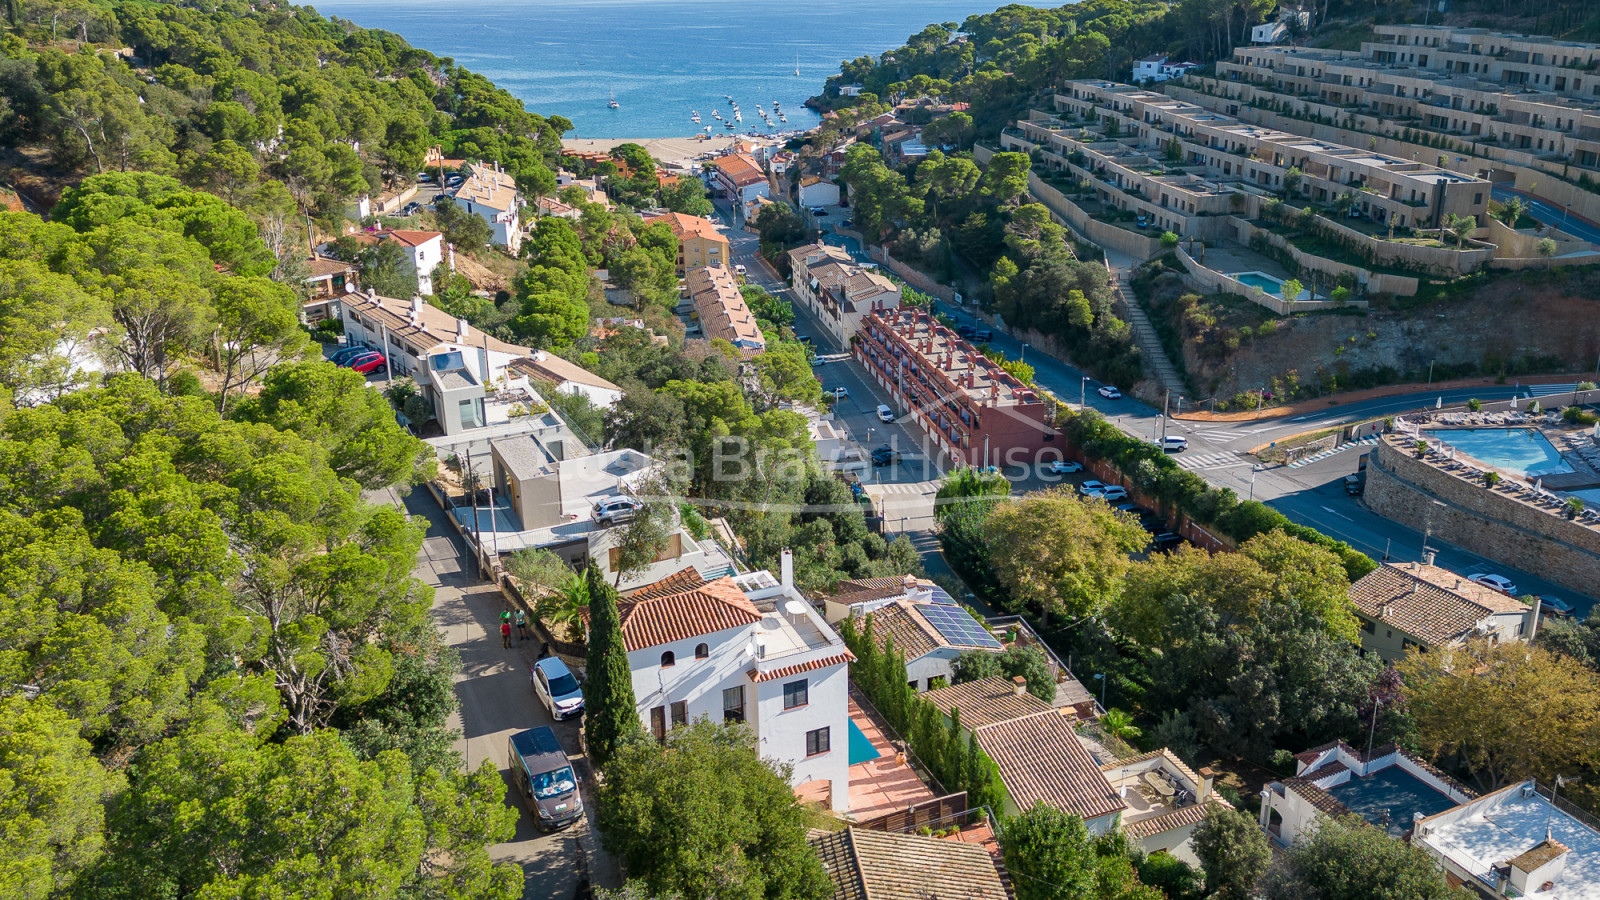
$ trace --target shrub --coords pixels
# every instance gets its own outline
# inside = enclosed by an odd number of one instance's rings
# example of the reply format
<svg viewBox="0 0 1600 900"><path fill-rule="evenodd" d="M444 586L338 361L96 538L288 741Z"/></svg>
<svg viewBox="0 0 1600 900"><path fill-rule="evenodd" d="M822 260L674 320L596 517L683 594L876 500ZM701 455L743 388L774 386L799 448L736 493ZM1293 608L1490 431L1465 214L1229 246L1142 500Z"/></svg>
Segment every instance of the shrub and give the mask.
<svg viewBox="0 0 1600 900"><path fill-rule="evenodd" d="M1471 412L1480 412L1482 408L1482 402L1476 398L1470 398L1467 403L1467 407Z"/></svg>
<svg viewBox="0 0 1600 900"><path fill-rule="evenodd" d="M1159 239L1162 247L1169 250L1175 248L1179 242L1179 236L1171 231L1167 231L1160 235Z"/></svg>

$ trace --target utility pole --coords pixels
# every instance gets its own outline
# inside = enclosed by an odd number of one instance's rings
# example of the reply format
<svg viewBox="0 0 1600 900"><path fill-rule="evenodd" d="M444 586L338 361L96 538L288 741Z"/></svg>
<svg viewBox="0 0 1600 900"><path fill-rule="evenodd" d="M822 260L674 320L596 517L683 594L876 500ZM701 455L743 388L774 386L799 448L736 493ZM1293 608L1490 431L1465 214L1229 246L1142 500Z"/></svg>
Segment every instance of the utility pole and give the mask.
<svg viewBox="0 0 1600 900"><path fill-rule="evenodd" d="M1080 412L1086 405L1086 384L1089 379L1087 375L1081 378L1080 389ZM1600 369L1600 363L1597 363L1597 369Z"/></svg>
<svg viewBox="0 0 1600 900"><path fill-rule="evenodd" d="M1164 448L1166 437L1168 412L1168 408L1170 401L1170 388L1164 392L1164 398L1162 415L1161 420L1161 441Z"/></svg>
<svg viewBox="0 0 1600 900"><path fill-rule="evenodd" d="M469 489L472 512L472 537L474 560L477 565L481 560L481 530L478 516L477 493L469 441L466 453L467 465L463 472L463 486Z"/></svg>

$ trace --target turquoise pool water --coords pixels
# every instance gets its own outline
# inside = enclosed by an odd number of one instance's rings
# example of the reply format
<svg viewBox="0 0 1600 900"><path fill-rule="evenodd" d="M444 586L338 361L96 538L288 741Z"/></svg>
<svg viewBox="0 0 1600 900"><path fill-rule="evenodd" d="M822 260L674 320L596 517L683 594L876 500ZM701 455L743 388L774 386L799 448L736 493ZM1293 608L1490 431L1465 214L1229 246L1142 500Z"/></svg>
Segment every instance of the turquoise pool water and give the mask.
<svg viewBox="0 0 1600 900"><path fill-rule="evenodd" d="M1268 294L1279 295L1282 287L1282 282L1269 276L1254 272L1244 272L1232 276L1237 280L1246 285L1257 288Z"/></svg>
<svg viewBox="0 0 1600 900"><path fill-rule="evenodd" d="M852 719L849 723L848 754L848 763L852 765L873 760L882 756Z"/></svg>
<svg viewBox="0 0 1600 900"><path fill-rule="evenodd" d="M1484 429L1443 429L1426 432L1429 436L1455 447L1462 453L1486 464L1526 476L1534 476L1572 472L1573 470L1543 435L1531 428L1488 428Z"/></svg>

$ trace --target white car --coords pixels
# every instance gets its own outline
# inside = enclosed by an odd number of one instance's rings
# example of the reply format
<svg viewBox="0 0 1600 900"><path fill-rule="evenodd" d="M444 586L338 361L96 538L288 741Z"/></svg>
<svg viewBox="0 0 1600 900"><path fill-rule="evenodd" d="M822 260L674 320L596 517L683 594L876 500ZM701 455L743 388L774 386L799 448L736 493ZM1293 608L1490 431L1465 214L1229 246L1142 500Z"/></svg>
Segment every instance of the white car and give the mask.
<svg viewBox="0 0 1600 900"><path fill-rule="evenodd" d="M1097 393L1104 398L1114 400L1121 399L1122 395L1116 387L1110 385L1106 385L1097 389Z"/></svg>
<svg viewBox="0 0 1600 900"><path fill-rule="evenodd" d="M536 662L532 668L530 678L535 694L557 722L583 713L584 707L584 698L577 681L566 665L557 657L547 657Z"/></svg>
<svg viewBox="0 0 1600 900"><path fill-rule="evenodd" d="M876 413L881 422L886 423L893 423L895 420L895 415L892 408L887 405L879 404L876 409Z"/></svg>
<svg viewBox="0 0 1600 900"><path fill-rule="evenodd" d="M1083 465L1077 462L1068 460L1057 460L1051 462L1048 467L1048 471L1053 474L1070 474L1083 471Z"/></svg>
<svg viewBox="0 0 1600 900"><path fill-rule="evenodd" d="M1102 492L1110 486L1104 483L1096 480L1088 480L1079 485L1079 493L1084 496L1091 497L1097 497L1102 496Z"/></svg>
<svg viewBox="0 0 1600 900"><path fill-rule="evenodd" d="M1473 582L1510 596L1516 596L1518 592L1516 585L1505 577L1495 574L1478 573L1467 576Z"/></svg>
<svg viewBox="0 0 1600 900"><path fill-rule="evenodd" d="M1128 494L1125 488L1113 485L1104 487L1097 495L1108 502L1120 500L1124 500L1128 498Z"/></svg>
<svg viewBox="0 0 1600 900"><path fill-rule="evenodd" d="M1180 452L1187 449L1187 437L1172 435L1164 438L1162 444L1163 452Z"/></svg>
<svg viewBox="0 0 1600 900"><path fill-rule="evenodd" d="M849 390L844 386L838 386L830 391L836 399L849 397Z"/></svg>

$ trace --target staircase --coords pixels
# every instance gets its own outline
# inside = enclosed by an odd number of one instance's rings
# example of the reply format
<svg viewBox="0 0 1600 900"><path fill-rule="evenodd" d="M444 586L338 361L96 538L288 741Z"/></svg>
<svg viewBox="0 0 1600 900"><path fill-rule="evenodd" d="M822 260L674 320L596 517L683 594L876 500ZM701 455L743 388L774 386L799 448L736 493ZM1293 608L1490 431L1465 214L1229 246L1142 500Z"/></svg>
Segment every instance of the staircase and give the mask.
<svg viewBox="0 0 1600 900"><path fill-rule="evenodd" d="M1142 307L1138 304L1128 281L1129 268L1109 268L1112 287L1121 303L1137 344L1141 351L1141 357L1146 374L1162 388L1170 392L1174 398L1189 393L1189 389L1169 359L1154 328Z"/></svg>

